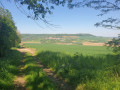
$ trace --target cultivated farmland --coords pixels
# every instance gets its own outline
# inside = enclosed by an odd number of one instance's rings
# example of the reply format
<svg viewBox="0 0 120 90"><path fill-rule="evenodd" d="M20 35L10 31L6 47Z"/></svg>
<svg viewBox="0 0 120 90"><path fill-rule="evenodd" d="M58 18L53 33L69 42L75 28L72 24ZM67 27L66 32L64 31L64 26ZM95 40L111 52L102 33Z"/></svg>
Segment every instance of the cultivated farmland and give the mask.
<svg viewBox="0 0 120 90"><path fill-rule="evenodd" d="M67 45L46 44L37 44L33 43L29 44L28 43L24 46L31 48L35 48L37 52L37 56L36 56L43 65L47 67L53 69L51 70L55 72L55 77L60 78L61 78L67 83L71 86L72 86L73 90L103 90L116 89L120 89L120 81L119 83L120 78L118 78L119 73L119 60L118 56L113 54L111 49L107 49L107 47L103 46L93 46Z"/></svg>

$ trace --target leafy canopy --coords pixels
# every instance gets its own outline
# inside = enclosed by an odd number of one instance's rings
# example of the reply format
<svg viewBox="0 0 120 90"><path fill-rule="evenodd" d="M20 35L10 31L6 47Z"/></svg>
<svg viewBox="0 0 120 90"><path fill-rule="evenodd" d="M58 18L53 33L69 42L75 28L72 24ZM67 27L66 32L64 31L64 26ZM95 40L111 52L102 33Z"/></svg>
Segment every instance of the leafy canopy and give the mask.
<svg viewBox="0 0 120 90"><path fill-rule="evenodd" d="M118 38L114 38L110 41L109 41L105 44L108 45L108 46L113 48L113 52L119 54L120 52L120 36L119 34Z"/></svg>
<svg viewBox="0 0 120 90"><path fill-rule="evenodd" d="M66 6L70 9L76 8L85 7L93 8L97 10L99 10L102 12L98 15L101 16L105 14L109 14L109 12L119 11L120 9L120 0L15 0L13 1L17 4L24 5L26 5L28 10L32 11L34 16L33 16L30 14L27 15L27 17L34 19L38 19L42 20L47 23L47 21L45 19L46 14L52 14L53 12L53 8L54 10L55 6L60 6L60 5L64 7L65 6ZM100 22L95 24L95 26L101 26L107 28L112 28L119 29L120 27L120 20L118 16L118 18L114 18L110 17L105 20L103 20Z"/></svg>

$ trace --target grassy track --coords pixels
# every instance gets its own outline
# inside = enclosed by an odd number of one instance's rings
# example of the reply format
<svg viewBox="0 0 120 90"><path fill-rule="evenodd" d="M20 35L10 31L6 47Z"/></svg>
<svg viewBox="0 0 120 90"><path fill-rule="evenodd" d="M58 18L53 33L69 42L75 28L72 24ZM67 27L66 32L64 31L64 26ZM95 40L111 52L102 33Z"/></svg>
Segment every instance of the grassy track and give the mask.
<svg viewBox="0 0 120 90"><path fill-rule="evenodd" d="M25 87L28 90L56 90L55 86L43 71L36 63L35 58L36 57L29 54L23 54L25 55L21 54L26 52L22 52L22 53L16 50L11 50L9 53L9 55L5 57L1 58L0 59L0 90L25 90ZM23 86L19 85L19 83L22 84L26 84ZM20 79L25 79L25 81L23 80ZM22 75L23 77L20 76ZM21 70L22 68L22 72Z"/></svg>
<svg viewBox="0 0 120 90"><path fill-rule="evenodd" d="M3 90L13 90L14 86L14 80L16 75L18 75L19 69L19 67L18 67L20 63L20 61L22 58L22 57L21 53L15 50L11 50L7 56L6 57L0 58L0 89Z"/></svg>
<svg viewBox="0 0 120 90"><path fill-rule="evenodd" d="M56 90L55 87L54 83L52 82L51 81L39 66L36 64L35 57L28 54L25 56L24 63L25 63L24 70L26 81L26 86L28 90Z"/></svg>

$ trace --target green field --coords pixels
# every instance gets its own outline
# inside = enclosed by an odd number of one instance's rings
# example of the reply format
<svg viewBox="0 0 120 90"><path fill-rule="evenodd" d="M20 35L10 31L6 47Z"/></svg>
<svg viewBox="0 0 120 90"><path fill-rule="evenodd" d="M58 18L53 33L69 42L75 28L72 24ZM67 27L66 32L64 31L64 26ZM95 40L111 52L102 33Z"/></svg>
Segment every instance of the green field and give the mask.
<svg viewBox="0 0 120 90"><path fill-rule="evenodd" d="M120 77L120 70L119 63L120 63L119 59L119 55L114 55L110 49L109 50L104 46L88 46L68 45L64 45L46 44L34 44L30 43L32 44L26 44L27 47L34 48L37 50L37 56L36 56L40 61L45 66L52 69L55 72L56 76L61 78L65 80L68 84L74 88L74 90L120 90L120 81L119 83ZM79 53L76 53L77 52Z"/></svg>
<svg viewBox="0 0 120 90"><path fill-rule="evenodd" d="M25 46L30 48L34 48L38 51L36 52L49 51L60 52L72 55L77 54L75 53L86 55L101 55L112 54L112 50L107 48L106 46L90 46L76 45L63 45L49 44L40 44L30 43L26 43Z"/></svg>

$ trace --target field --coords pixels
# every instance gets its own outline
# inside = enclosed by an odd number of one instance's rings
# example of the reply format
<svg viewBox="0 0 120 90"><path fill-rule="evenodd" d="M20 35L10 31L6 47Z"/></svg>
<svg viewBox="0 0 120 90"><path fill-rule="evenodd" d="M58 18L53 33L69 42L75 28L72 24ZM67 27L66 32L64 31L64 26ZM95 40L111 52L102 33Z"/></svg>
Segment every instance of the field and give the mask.
<svg viewBox="0 0 120 90"><path fill-rule="evenodd" d="M25 46L30 48L34 48L38 51L36 52L49 51L60 52L71 55L77 54L90 55L95 55L96 56L97 55L101 55L112 54L112 51L109 47L109 49L105 46L90 46L76 45L62 45L50 44L46 44L32 43L26 43Z"/></svg>
<svg viewBox="0 0 120 90"><path fill-rule="evenodd" d="M92 46L66 45L47 44L35 44L30 43L32 44L26 44L25 43L26 47L34 48L37 50L37 54L36 56L43 65L47 67L52 69L55 73L55 75L56 77L64 79L65 82L72 86L73 90L114 90L119 90L120 88L120 81L119 83L120 77L119 78L120 73L119 69L120 69L119 65L120 61L119 60L119 56L113 54L111 49L108 49L104 46Z"/></svg>
<svg viewBox="0 0 120 90"><path fill-rule="evenodd" d="M92 43L98 43L99 46L99 43L103 43L103 44L112 38L108 37L104 37L96 36L89 34L23 34L21 35L22 39L22 42L26 43L30 43L30 42L34 43L49 44L47 43L52 44L58 44L73 45L81 45L85 42Z"/></svg>

